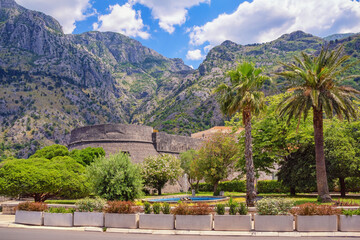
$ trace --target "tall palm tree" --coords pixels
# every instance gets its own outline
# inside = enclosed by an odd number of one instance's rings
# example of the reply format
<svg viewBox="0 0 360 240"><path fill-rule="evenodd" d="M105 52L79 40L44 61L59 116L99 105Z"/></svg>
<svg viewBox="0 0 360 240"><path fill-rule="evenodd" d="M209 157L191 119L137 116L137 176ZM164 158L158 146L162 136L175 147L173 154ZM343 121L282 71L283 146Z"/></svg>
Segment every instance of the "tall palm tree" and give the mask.
<svg viewBox="0 0 360 240"><path fill-rule="evenodd" d="M270 78L261 74L262 70L254 67L253 63L243 62L236 67L236 69L228 72L228 76L230 77L230 84L228 85L224 83L218 86L215 92L219 93L220 95L219 101L221 110L225 115L231 116L238 112L242 112L243 122L245 126L245 149L246 171L246 186L247 190L246 199L247 206L254 206L256 196L255 185L255 178L252 148L251 125L251 120L252 114L258 114L265 106L264 93L260 91L265 81Z"/></svg>
<svg viewBox="0 0 360 240"><path fill-rule="evenodd" d="M302 58L294 57L296 63L286 64L282 63L287 70L277 74L292 80L288 92L292 93L279 104L280 116L288 115L288 122L293 117L297 118L300 122L301 117L307 118L309 110L312 109L313 113L313 120L315 147L316 167L316 174L318 194L321 201L326 202L331 201L328 187L324 151L323 124L323 111L328 118L332 118L335 113L340 119L346 118L348 120L357 116L357 112L352 100L357 98L356 95L360 92L350 87L339 85L346 79L352 78L356 76L343 77L341 74L352 66L358 62L347 64L343 63L351 56L342 56L343 45L337 49L331 51L327 48L322 48L318 56L312 56L306 53L302 52Z"/></svg>

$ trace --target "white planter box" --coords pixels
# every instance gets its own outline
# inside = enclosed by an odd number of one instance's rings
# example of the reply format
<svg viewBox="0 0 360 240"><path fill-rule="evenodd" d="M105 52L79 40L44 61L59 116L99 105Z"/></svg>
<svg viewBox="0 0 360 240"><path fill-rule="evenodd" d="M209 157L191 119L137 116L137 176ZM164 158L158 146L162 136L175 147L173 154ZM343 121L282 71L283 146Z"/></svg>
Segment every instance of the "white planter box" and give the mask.
<svg viewBox="0 0 360 240"><path fill-rule="evenodd" d="M337 231L337 225L338 227L337 219L337 215L315 215L309 216L300 215L296 216L296 230L299 231L310 231L315 232L319 231L320 232L324 232Z"/></svg>
<svg viewBox="0 0 360 240"><path fill-rule="evenodd" d="M102 212L75 212L74 215L74 226L84 226L103 227L104 225L104 217Z"/></svg>
<svg viewBox="0 0 360 240"><path fill-rule="evenodd" d="M72 227L73 225L73 214L71 213L51 213L45 212L44 215L44 225L47 226L55 226L68 227Z"/></svg>
<svg viewBox="0 0 360 240"><path fill-rule="evenodd" d="M166 214L140 214L139 217L139 228L144 229L160 229L169 230L174 229L175 225L175 219L174 215Z"/></svg>
<svg viewBox="0 0 360 240"><path fill-rule="evenodd" d="M259 215L255 214L254 219L255 231L277 231L282 232L289 231L293 231L293 219L294 219L292 215Z"/></svg>
<svg viewBox="0 0 360 240"><path fill-rule="evenodd" d="M251 229L251 215L215 215L214 218L214 230L218 230L243 231L250 231Z"/></svg>
<svg viewBox="0 0 360 240"><path fill-rule="evenodd" d="M43 212L35 211L27 211L17 210L15 214L15 223L25 224L34 225L43 225Z"/></svg>
<svg viewBox="0 0 360 240"><path fill-rule="evenodd" d="M105 227L122 228L129 228L134 229L138 227L138 223L139 215L137 214L127 214L109 213L105 213Z"/></svg>
<svg viewBox="0 0 360 240"><path fill-rule="evenodd" d="M350 216L340 215L339 218L339 231L348 231L353 232L360 231L360 215L356 215Z"/></svg>
<svg viewBox="0 0 360 240"><path fill-rule="evenodd" d="M209 215L176 215L175 227L176 229L185 230L212 230L212 216L211 214Z"/></svg>

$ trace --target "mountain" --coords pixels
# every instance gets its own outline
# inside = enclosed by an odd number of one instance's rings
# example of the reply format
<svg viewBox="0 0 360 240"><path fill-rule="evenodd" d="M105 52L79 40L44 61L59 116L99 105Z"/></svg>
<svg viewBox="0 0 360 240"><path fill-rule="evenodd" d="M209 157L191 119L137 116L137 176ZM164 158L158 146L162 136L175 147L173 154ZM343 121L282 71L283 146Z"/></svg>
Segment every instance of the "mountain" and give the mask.
<svg viewBox="0 0 360 240"><path fill-rule="evenodd" d="M68 144L70 130L76 127L93 124L110 123L127 123L152 125L155 129L177 134L186 135L218 125L222 125L225 119L220 112L213 90L221 82L226 81L226 72L236 66L237 62L245 60L252 61L274 80L272 86L268 83L263 89L267 95L283 92L283 79L273 74L283 68L278 61L289 62L302 51L313 53L319 51L322 45L326 43L324 39L299 31L284 35L274 41L262 44L240 45L230 41L226 41L212 49L197 70L193 70L180 59L169 59L146 47L137 41L121 34L109 32L89 32L81 34L64 34L60 25L55 19L42 13L25 9L12 0L0 0L0 160L7 156L26 157L42 146L55 143ZM328 44L332 48L344 43L345 53L352 55L351 62L359 58L360 44L360 35L354 35ZM359 89L359 78L345 83ZM347 74L360 73L359 65L349 70Z"/></svg>
<svg viewBox="0 0 360 240"><path fill-rule="evenodd" d="M269 75L272 79L274 84L265 83L264 91L266 95L284 92L284 79L273 74L283 69L281 62L292 62L294 55L300 55L301 50L312 54L318 52L324 44L328 44L323 39L301 31L297 31L289 34L285 34L276 40L267 43L261 44L240 45L230 41L226 41L210 50L204 61L194 73L196 80L183 89L163 100L161 106L168 106L159 108L155 111L156 121L146 123L155 126L160 130L175 133L188 134L210 128L213 126L224 124L224 119L221 114L213 92L214 88L226 80L226 72L235 67L237 63L245 60L253 62L259 67L263 68L265 74ZM332 48L336 47L340 44L344 44L345 53L352 56L350 61L356 61L360 55L360 35L358 34L338 41L330 43L329 47ZM360 90L360 78L351 79L344 83ZM360 74L360 66L358 63L356 66L348 70L346 74Z"/></svg>
<svg viewBox="0 0 360 240"><path fill-rule="evenodd" d="M342 39L353 36L354 35L356 35L356 33L346 33L344 34L333 34L323 38L324 40L329 41L333 41Z"/></svg>
<svg viewBox="0 0 360 240"><path fill-rule="evenodd" d="M26 156L41 146L56 143L64 144L68 142L70 130L76 127L90 124L105 123L143 123L145 114L150 114L153 108L157 107L160 100L179 87L193 71L190 67L186 66L181 59L169 59L148 48L143 46L137 41L120 34L107 32L106 33L92 32L76 35L68 35L64 34L60 25L55 19L42 13L25 9L12 0L0 0L0 121L1 125L0 138L0 155L10 155L15 148L17 157Z"/></svg>

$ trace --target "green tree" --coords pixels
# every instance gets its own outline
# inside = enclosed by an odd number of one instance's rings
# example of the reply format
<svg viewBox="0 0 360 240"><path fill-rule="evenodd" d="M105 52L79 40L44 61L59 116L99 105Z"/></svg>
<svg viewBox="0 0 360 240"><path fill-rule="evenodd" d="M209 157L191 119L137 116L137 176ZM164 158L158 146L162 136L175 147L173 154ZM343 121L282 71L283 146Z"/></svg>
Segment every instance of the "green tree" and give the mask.
<svg viewBox="0 0 360 240"><path fill-rule="evenodd" d="M190 184L191 188L192 189L196 190L198 189L198 185L200 181L203 177L199 164L198 153L195 149L191 149L190 150L180 153L181 168L185 171L184 172L187 176L188 183Z"/></svg>
<svg viewBox="0 0 360 240"><path fill-rule="evenodd" d="M341 193L341 197L345 197L346 192L345 179L347 177L354 177L358 175L360 166L360 158L356 154L356 142L348 131L348 125L335 120L330 122L330 124L325 124L325 131L324 135L325 143L325 154L327 165L329 169L328 171L332 178L338 178L340 186Z"/></svg>
<svg viewBox="0 0 360 240"><path fill-rule="evenodd" d="M239 64L236 69L228 72L228 76L230 77L230 85L223 83L217 87L216 92L220 94L219 102L221 110L223 114L231 116L238 112L242 112L242 118L245 129L245 150L246 170L247 192L246 201L248 206L254 206L256 196L255 185L255 178L252 148L251 125L252 114L256 115L265 108L264 97L264 93L260 90L263 86L264 82L270 78L261 74L262 70L254 67L252 63L244 62Z"/></svg>
<svg viewBox="0 0 360 240"><path fill-rule="evenodd" d="M220 181L226 179L234 170L235 165L238 159L239 148L234 135L230 134L220 133L216 133L211 136L202 146L199 151L199 163L200 169L204 177L205 181L213 185L214 196L217 192L217 188Z"/></svg>
<svg viewBox="0 0 360 240"><path fill-rule="evenodd" d="M142 191L143 185L139 167L131 162L130 158L125 152L107 157L103 156L97 159L86 168L87 172L87 176L95 194L108 200L125 200L123 201L133 200L142 196Z"/></svg>
<svg viewBox="0 0 360 240"><path fill-rule="evenodd" d="M66 146L61 145L57 144L52 144L54 145L47 146L39 150L38 150L31 156L28 158L42 158L51 159L57 156L69 156L69 152Z"/></svg>
<svg viewBox="0 0 360 240"><path fill-rule="evenodd" d="M313 120L315 147L317 184L318 195L323 202L327 202L331 201L328 185L325 161L323 127L323 112L331 119L334 113L341 119L345 118L349 120L356 117L356 110L352 101L360 92L352 88L340 85L342 81L355 76L340 77L338 76L354 64L343 64L350 56L341 56L342 51L342 47L332 51L323 48L318 56L314 57L302 51L302 59L294 57L295 63L288 64L282 63L287 70L277 74L284 76L291 81L289 90L292 94L281 102L279 107L280 111L280 116L282 117L287 115L289 120L294 117L300 121L301 117L307 118L309 110L313 109Z"/></svg>
<svg viewBox="0 0 360 240"><path fill-rule="evenodd" d="M174 184L177 179L181 176L182 172L180 165L180 160L174 156L169 154L162 154L155 156L150 156L145 159L141 165L142 173L143 178L146 186L152 187L158 190L158 195L161 195L162 191L161 191L167 182L170 182L170 184Z"/></svg>
<svg viewBox="0 0 360 240"><path fill-rule="evenodd" d="M95 148L91 147L87 147L87 148L79 150L80 149L75 149L70 152L70 156L80 163L85 166L90 165L95 159L100 157L105 156L105 152L103 148L101 147Z"/></svg>
<svg viewBox="0 0 360 240"><path fill-rule="evenodd" d="M77 198L86 196L88 193L88 186L86 182L85 172L85 168L70 157L57 156L51 160L43 158L19 159L10 160L6 161L0 170L0 194L8 196L16 197L20 195L25 196L33 197L36 202L42 202L51 197L60 197Z"/></svg>

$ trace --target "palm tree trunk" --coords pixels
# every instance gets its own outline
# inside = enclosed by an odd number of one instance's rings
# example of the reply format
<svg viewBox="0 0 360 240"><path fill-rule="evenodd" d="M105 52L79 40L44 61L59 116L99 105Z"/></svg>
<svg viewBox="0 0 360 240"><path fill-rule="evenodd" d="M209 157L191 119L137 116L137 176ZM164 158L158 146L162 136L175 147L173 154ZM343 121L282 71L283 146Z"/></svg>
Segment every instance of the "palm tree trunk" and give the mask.
<svg viewBox="0 0 360 240"><path fill-rule="evenodd" d="M323 112L321 106L319 110L314 107L313 110L314 137L315 143L316 170L317 187L319 199L323 202L330 202L332 201L331 197L329 193L326 170L324 150L323 124Z"/></svg>
<svg viewBox="0 0 360 240"><path fill-rule="evenodd" d="M244 109L243 112L243 120L245 127L245 149L246 171L246 200L247 206L254 206L255 204L256 193L255 188L255 180L254 167L252 155L252 146L251 125L251 113L250 109Z"/></svg>

